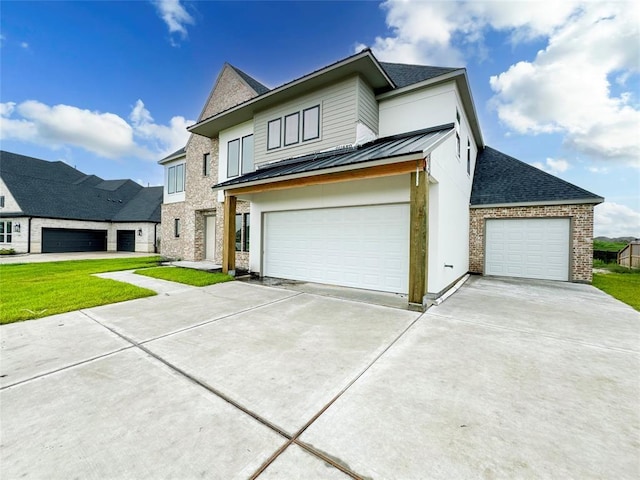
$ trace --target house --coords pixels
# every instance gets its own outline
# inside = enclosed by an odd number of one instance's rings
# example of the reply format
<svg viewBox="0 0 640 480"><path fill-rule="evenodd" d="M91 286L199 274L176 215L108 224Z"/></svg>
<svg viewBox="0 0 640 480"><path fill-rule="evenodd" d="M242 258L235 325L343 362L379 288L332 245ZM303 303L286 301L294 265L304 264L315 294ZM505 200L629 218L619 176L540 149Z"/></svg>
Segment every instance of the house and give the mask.
<svg viewBox="0 0 640 480"><path fill-rule="evenodd" d="M93 251L118 251L155 252L158 238L163 187L143 187L130 180L104 180L94 175L88 175L60 161L51 162L0 150L0 248L7 249L11 248L20 253L39 253Z"/></svg>
<svg viewBox="0 0 640 480"><path fill-rule="evenodd" d="M162 219L162 253L195 260L209 258L221 263L225 272L241 268L258 275L406 294L410 304L422 304L439 295L468 272L486 274L590 282L593 208L604 199L485 146L465 69L379 62L369 49L354 55L271 90L228 63L223 68L185 148L162 160L166 180Z"/></svg>

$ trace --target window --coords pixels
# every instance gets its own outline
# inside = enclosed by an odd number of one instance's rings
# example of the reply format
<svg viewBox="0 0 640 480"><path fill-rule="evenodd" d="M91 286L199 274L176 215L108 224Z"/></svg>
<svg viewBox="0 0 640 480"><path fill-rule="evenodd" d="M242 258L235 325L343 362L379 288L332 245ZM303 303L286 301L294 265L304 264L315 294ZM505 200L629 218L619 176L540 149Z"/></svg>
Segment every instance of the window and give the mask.
<svg viewBox="0 0 640 480"><path fill-rule="evenodd" d="M240 173L245 174L254 170L254 148L253 135L247 135L247 136L228 142L227 163L227 178L238 176Z"/></svg>
<svg viewBox="0 0 640 480"><path fill-rule="evenodd" d="M456 154L458 159L460 159L460 154L461 148L460 137L458 133L456 131Z"/></svg>
<svg viewBox="0 0 640 480"><path fill-rule="evenodd" d="M296 113L291 114L284 117L285 123L284 146L295 144L299 142L299 121L300 115L297 111Z"/></svg>
<svg viewBox="0 0 640 480"><path fill-rule="evenodd" d="M0 243L12 243L12 221L0 221Z"/></svg>
<svg viewBox="0 0 640 480"><path fill-rule="evenodd" d="M236 139L229 142L228 141L227 163L227 177L239 176L240 143L240 139Z"/></svg>
<svg viewBox="0 0 640 480"><path fill-rule="evenodd" d="M320 121L319 123L320 113L320 106L318 105L313 107L303 110L303 133L302 140L305 141L311 140L319 138L320 134L319 129Z"/></svg>
<svg viewBox="0 0 640 480"><path fill-rule="evenodd" d="M180 164L175 166L169 167L168 172L168 180L167 189L169 194L176 193L184 191L185 182L184 175L184 164Z"/></svg>
<svg viewBox="0 0 640 480"><path fill-rule="evenodd" d="M279 117L278 119L272 120L268 122L268 134L267 149L270 150L280 148L281 144L281 120Z"/></svg>
<svg viewBox="0 0 640 480"><path fill-rule="evenodd" d="M181 230L180 220L181 219L178 218L174 219L174 236L177 237L175 238L180 237L180 228Z"/></svg>
<svg viewBox="0 0 640 480"><path fill-rule="evenodd" d="M254 148L253 135L249 135L242 138L242 161L241 170L242 174L245 174L254 171Z"/></svg>
<svg viewBox="0 0 640 480"><path fill-rule="evenodd" d="M210 167L211 169L210 160L210 153L205 153L203 156L203 175L205 176L209 176L210 174Z"/></svg>
<svg viewBox="0 0 640 480"><path fill-rule="evenodd" d="M471 165L471 146L470 141L468 138L467 145L467 174L470 175Z"/></svg>
<svg viewBox="0 0 640 480"><path fill-rule="evenodd" d="M5 196L3 195L1 196L0 197L0 208L3 208L5 205Z"/></svg>
<svg viewBox="0 0 640 480"><path fill-rule="evenodd" d="M249 252L250 215L248 212L244 214L236 214L235 237L235 250L238 252Z"/></svg>

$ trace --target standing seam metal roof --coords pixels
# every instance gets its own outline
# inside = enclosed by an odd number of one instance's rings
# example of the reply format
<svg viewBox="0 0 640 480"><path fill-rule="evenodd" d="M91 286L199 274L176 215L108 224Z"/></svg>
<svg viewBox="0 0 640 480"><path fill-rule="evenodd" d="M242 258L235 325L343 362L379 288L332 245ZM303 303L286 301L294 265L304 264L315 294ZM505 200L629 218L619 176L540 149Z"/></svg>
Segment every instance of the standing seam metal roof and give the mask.
<svg viewBox="0 0 640 480"><path fill-rule="evenodd" d="M291 158L266 165L253 172L217 184L212 188L222 188L262 180L273 179L290 175L324 170L332 168L357 164L420 152L426 150L454 129L453 123L441 126L396 136L382 138L360 146L322 152Z"/></svg>

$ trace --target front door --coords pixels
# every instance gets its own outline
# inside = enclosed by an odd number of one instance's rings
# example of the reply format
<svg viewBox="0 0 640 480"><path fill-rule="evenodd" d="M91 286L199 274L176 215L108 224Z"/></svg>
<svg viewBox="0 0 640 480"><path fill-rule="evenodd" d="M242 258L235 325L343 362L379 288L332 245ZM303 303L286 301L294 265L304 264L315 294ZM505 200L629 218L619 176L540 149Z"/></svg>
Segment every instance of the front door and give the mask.
<svg viewBox="0 0 640 480"><path fill-rule="evenodd" d="M216 230L216 216L214 215L212 216L206 216L205 219L205 259L210 260L214 260L215 254Z"/></svg>

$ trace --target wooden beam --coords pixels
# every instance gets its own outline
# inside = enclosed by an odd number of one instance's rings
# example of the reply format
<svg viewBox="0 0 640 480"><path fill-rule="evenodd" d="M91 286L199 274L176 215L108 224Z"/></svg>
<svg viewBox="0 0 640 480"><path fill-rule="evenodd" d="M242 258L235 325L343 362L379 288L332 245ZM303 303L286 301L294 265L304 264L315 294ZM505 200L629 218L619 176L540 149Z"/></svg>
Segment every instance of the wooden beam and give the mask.
<svg viewBox="0 0 640 480"><path fill-rule="evenodd" d="M425 171L423 162L413 162L414 170L411 174L410 197L410 226L409 293L409 303L422 305L424 296L427 292L428 252L428 203L429 185L428 175Z"/></svg>
<svg viewBox="0 0 640 480"><path fill-rule="evenodd" d="M227 195L239 195L257 193L268 191L285 189L356 180L404 174L415 172L416 166L416 160L411 160L392 164L380 165L352 170L314 175L310 176L249 186L233 188L226 190Z"/></svg>
<svg viewBox="0 0 640 480"><path fill-rule="evenodd" d="M236 227L235 223L236 217L236 196L227 196L224 203L223 236L223 262L222 269L224 273L235 272L235 235Z"/></svg>

